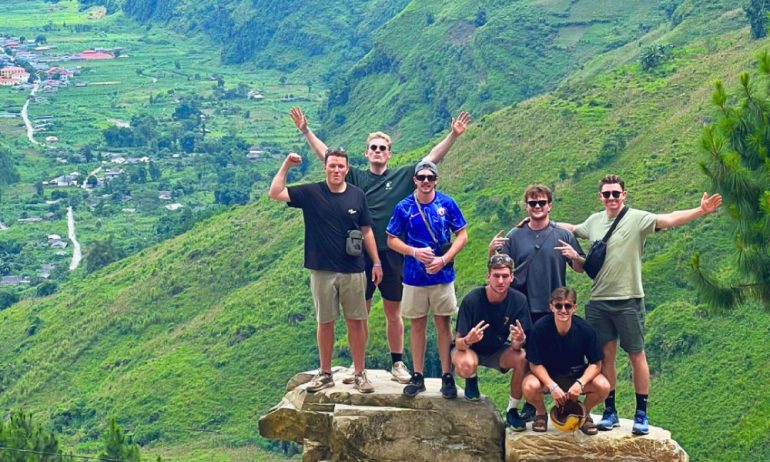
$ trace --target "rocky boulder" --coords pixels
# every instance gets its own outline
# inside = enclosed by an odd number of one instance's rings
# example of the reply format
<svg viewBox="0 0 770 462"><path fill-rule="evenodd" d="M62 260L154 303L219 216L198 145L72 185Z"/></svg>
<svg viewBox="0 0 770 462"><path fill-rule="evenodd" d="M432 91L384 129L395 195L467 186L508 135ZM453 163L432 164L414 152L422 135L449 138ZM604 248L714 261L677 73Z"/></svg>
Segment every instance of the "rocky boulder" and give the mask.
<svg viewBox="0 0 770 462"><path fill-rule="evenodd" d="M340 383L348 369L336 369L334 374L335 386L315 393L307 393L304 385L311 379L312 373L300 373L289 381L288 391L283 400L258 422L261 435L267 438L294 441L304 446L303 461L333 460L432 461L450 460L454 462L475 461L499 461L503 459L504 424L499 414L490 401L485 398L478 402L470 402L463 399L462 391L456 400L444 400L439 391L441 384L439 379L426 379L427 391L414 398L402 396L403 385L390 380L390 373L380 370L369 370L368 374L376 389L373 394L359 394L351 386Z"/></svg>
<svg viewBox="0 0 770 462"><path fill-rule="evenodd" d="M440 396L440 379L426 379L427 391L414 398L402 396L403 385L390 381L390 373L380 370L367 371L376 391L371 394L360 394L350 385L342 385L342 379L350 371L337 367L334 371L335 386L315 393L308 393L305 388L313 372L299 373L289 381L286 394L280 403L259 420L260 435L267 438L295 442L304 446L303 461L444 461L460 462L469 461L521 462L528 461L636 461L689 462L688 454L662 429L651 426L649 435L643 437L631 436L631 422L621 418L621 427L589 437L579 432L563 433L551 428L545 433L532 433L529 423L527 431L518 433L506 430L500 415L491 402L484 398L477 402L466 401L461 390L457 400L445 400Z"/></svg>

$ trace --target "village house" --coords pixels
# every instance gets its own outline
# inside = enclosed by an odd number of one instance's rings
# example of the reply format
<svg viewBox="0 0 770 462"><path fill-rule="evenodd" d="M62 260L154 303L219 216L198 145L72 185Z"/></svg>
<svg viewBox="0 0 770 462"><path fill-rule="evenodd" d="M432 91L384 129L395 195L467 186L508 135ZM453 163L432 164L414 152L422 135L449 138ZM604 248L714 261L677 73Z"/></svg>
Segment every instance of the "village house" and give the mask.
<svg viewBox="0 0 770 462"><path fill-rule="evenodd" d="M23 276L2 276L0 279L0 286L14 286L24 284L29 284L30 280Z"/></svg>
<svg viewBox="0 0 770 462"><path fill-rule="evenodd" d="M24 68L16 66L8 66L0 69L0 86L11 86L18 85L24 83L28 81L30 75Z"/></svg>
<svg viewBox="0 0 770 462"><path fill-rule="evenodd" d="M159 191L158 199L161 200L172 200L172 195L171 191Z"/></svg>
<svg viewBox="0 0 770 462"><path fill-rule="evenodd" d="M183 207L183 205L179 203L173 203L165 206L165 208L171 211L174 211L179 209Z"/></svg>
<svg viewBox="0 0 770 462"><path fill-rule="evenodd" d="M58 249L62 249L66 248L68 244L64 241L60 239L56 240L49 240L49 241L48 245L52 248Z"/></svg>
<svg viewBox="0 0 770 462"><path fill-rule="evenodd" d="M104 177L105 181L109 181L123 174L124 173L122 169L114 168L106 171Z"/></svg>
<svg viewBox="0 0 770 462"><path fill-rule="evenodd" d="M38 216L33 216L31 217L23 218L19 218L17 221L21 223L29 223L40 222L44 219Z"/></svg>
<svg viewBox="0 0 770 462"><path fill-rule="evenodd" d="M112 54L108 53L104 51L94 50L86 50L82 52L74 55L73 54L72 59L97 60L113 59L116 57Z"/></svg>
<svg viewBox="0 0 770 462"><path fill-rule="evenodd" d="M78 186L78 179L80 176L79 172L73 172L67 175L62 175L46 182L47 186L57 187L61 187Z"/></svg>
<svg viewBox="0 0 770 462"><path fill-rule="evenodd" d="M51 263L46 263L48 264L42 264L38 272L39 277L43 278L44 279L48 279L55 268L55 264Z"/></svg>

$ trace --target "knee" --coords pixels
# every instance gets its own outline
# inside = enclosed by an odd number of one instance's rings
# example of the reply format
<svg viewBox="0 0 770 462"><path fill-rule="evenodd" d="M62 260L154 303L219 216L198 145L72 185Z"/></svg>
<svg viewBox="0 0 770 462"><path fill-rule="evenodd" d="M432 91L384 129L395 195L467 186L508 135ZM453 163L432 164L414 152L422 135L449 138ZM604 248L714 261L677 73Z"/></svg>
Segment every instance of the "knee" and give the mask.
<svg viewBox="0 0 770 462"><path fill-rule="evenodd" d="M609 382L603 375L599 374L594 378L592 382L597 391L599 395L603 396L607 396L611 390L611 386Z"/></svg>
<svg viewBox="0 0 770 462"><path fill-rule="evenodd" d="M630 353L628 355L629 359L632 364L633 365L637 366L638 365L642 365L646 364L646 355L644 351L640 351L642 352Z"/></svg>
<svg viewBox="0 0 770 462"><path fill-rule="evenodd" d="M540 382L537 378L532 375L528 375L528 376L524 378L522 385L522 389L525 396L529 397L533 397L537 395L541 390L541 386Z"/></svg>
<svg viewBox="0 0 770 462"><path fill-rule="evenodd" d="M470 377L476 373L477 368L477 364L472 361L465 360L455 362L455 370L458 375L463 378L466 379Z"/></svg>

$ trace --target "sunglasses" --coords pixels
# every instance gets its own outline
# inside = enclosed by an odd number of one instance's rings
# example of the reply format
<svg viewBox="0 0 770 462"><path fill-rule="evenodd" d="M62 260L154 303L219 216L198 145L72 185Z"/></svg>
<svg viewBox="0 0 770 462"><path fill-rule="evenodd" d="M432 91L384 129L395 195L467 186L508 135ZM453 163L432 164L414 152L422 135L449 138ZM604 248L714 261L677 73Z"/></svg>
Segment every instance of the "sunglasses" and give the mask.
<svg viewBox="0 0 770 462"><path fill-rule="evenodd" d="M369 146L369 149L374 152L380 151L384 152L388 150L390 148L386 145L377 145L373 144Z"/></svg>
<svg viewBox="0 0 770 462"><path fill-rule="evenodd" d="M437 177L436 175L425 175L420 174L413 176L419 181L426 181L432 182L436 181Z"/></svg>
<svg viewBox="0 0 770 462"><path fill-rule="evenodd" d="M554 303L553 305L556 311L565 311L565 312L569 311L574 308L575 305L571 303Z"/></svg>
<svg viewBox="0 0 770 462"><path fill-rule="evenodd" d="M513 266L513 259L509 255L505 254L496 254L489 258L489 265L500 265L500 264Z"/></svg>
<svg viewBox="0 0 770 462"><path fill-rule="evenodd" d="M534 208L537 206L544 207L548 204L548 200L536 200L538 201L532 200L525 201L529 207Z"/></svg>
<svg viewBox="0 0 770 462"><path fill-rule="evenodd" d="M606 199L608 199L611 197L616 198L616 199L620 197L622 193L622 191L612 190L614 191L601 191L602 196Z"/></svg>

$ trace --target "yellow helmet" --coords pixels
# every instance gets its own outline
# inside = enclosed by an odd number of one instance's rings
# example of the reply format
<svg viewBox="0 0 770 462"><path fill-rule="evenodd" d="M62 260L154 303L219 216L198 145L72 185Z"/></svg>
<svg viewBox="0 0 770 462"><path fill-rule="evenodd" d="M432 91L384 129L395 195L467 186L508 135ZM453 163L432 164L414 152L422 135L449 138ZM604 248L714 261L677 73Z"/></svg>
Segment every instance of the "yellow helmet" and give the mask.
<svg viewBox="0 0 770 462"><path fill-rule="evenodd" d="M550 417L554 427L561 431L568 432L577 430L585 423L585 408L578 400L567 400L563 407L559 407L558 404L554 405L550 411Z"/></svg>

